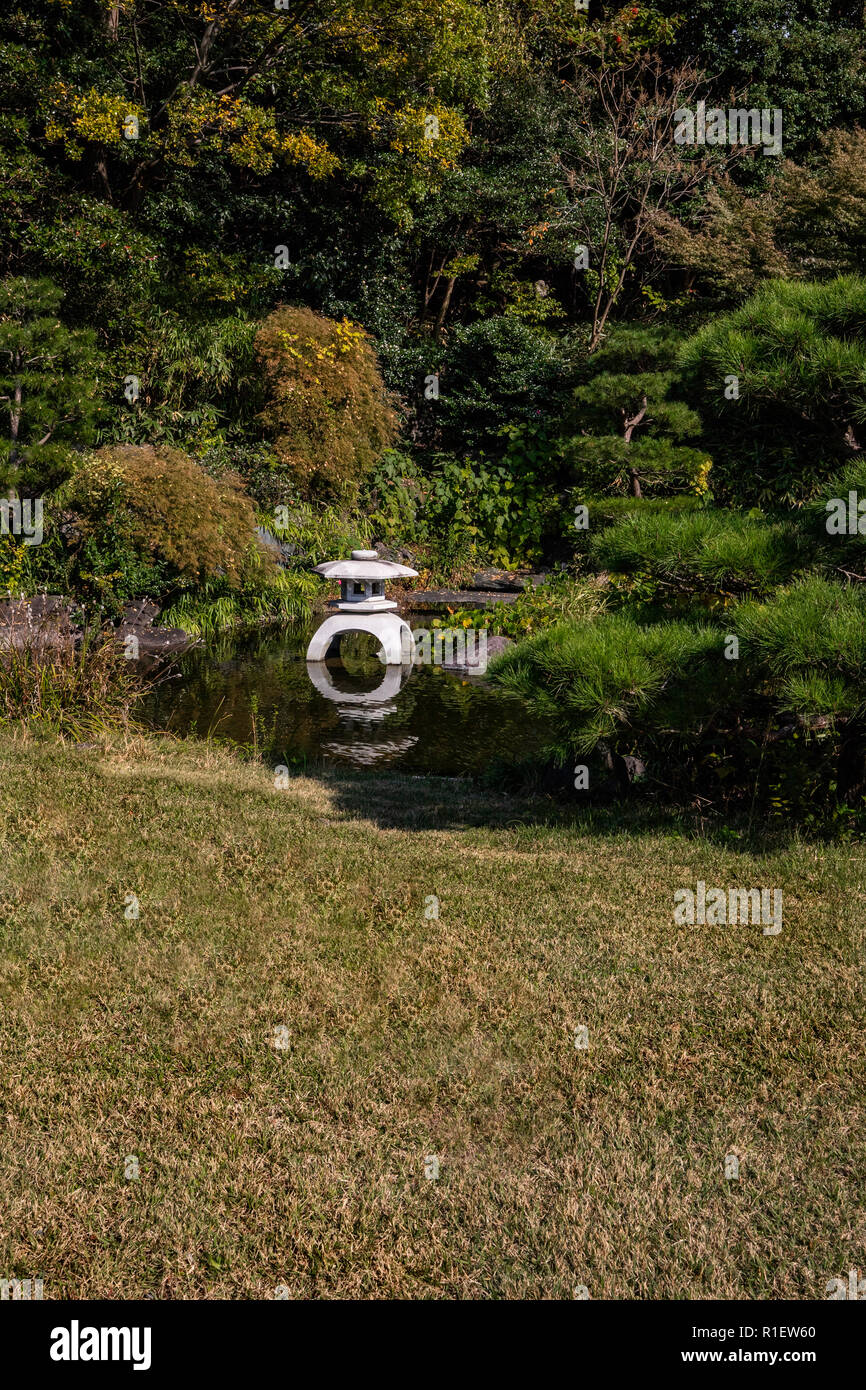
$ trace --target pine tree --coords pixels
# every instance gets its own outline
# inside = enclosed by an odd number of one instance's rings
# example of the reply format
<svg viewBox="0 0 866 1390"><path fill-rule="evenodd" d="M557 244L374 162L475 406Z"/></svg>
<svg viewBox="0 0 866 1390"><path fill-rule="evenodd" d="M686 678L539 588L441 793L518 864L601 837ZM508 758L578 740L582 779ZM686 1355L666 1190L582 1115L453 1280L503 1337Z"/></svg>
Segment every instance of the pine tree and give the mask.
<svg viewBox="0 0 866 1390"><path fill-rule="evenodd" d="M587 380L575 390L576 422L583 432L567 442L566 455L574 468L576 481L593 489L627 488L633 497L642 498L644 485L673 492L687 484L704 491L711 462L704 451L686 442L700 435L700 419L696 412L673 394L678 381L676 362L679 339L674 332L648 328L622 328L614 330L599 350L589 359Z"/></svg>
<svg viewBox="0 0 866 1390"><path fill-rule="evenodd" d="M69 442L86 443L91 436L97 407L96 336L90 329L69 330L57 317L63 291L45 279L8 277L0 282L0 402L8 407L8 426L0 443L0 481L4 486L35 492L49 491L68 471Z"/></svg>
<svg viewBox="0 0 866 1390"><path fill-rule="evenodd" d="M772 507L809 500L838 467L861 453L866 437L866 277L842 276L825 283L768 281L739 309L712 320L685 345L681 360L683 373L704 415L717 458L717 470L724 491L739 502L748 501ZM736 383L736 390L725 392L725 381Z"/></svg>

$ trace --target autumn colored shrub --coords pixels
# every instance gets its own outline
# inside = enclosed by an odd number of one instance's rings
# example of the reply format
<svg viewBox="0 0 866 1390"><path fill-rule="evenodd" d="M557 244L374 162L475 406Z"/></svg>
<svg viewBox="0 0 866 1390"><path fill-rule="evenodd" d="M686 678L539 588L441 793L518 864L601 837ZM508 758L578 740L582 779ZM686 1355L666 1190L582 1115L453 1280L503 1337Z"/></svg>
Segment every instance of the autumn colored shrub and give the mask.
<svg viewBox="0 0 866 1390"><path fill-rule="evenodd" d="M109 607L147 593L151 595L198 585L213 576L221 576L231 585L240 585L255 541L253 506L237 476L227 474L216 481L189 456L170 447L124 446L105 447L86 456L75 475L58 494L51 514L62 516L62 525L50 540L61 549L68 580L76 593L105 601Z"/></svg>
<svg viewBox="0 0 866 1390"><path fill-rule="evenodd" d="M336 322L305 308L280 306L265 320L255 339L256 355L264 371L269 400L258 418L273 438L276 455L288 478L308 497L318 493L353 502L363 478L397 434L397 418L387 396L371 340L362 328L346 319Z"/></svg>

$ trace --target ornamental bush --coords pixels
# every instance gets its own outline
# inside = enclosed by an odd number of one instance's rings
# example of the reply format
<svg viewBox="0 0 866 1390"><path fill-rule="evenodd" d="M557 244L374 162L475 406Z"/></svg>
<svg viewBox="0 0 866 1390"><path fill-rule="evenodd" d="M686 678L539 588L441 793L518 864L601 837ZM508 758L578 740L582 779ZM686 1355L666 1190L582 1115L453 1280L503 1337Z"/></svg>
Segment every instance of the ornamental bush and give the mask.
<svg viewBox="0 0 866 1390"><path fill-rule="evenodd" d="M385 389L374 349L366 330L346 319L335 321L306 308L280 306L264 321L255 338L255 352L264 374L268 401L258 417L272 439L279 466L304 497L318 496L352 503L357 497L361 482L397 433L398 421Z"/></svg>
<svg viewBox="0 0 866 1390"><path fill-rule="evenodd" d="M129 599L194 587L217 575L232 587L240 585L252 557L259 563L253 507L239 479L230 474L215 480L189 456L171 447L111 446L85 456L77 472L54 497L48 510L54 520L50 541L55 560L63 566L67 586L81 596L116 608ZM272 564L266 556L260 563Z"/></svg>

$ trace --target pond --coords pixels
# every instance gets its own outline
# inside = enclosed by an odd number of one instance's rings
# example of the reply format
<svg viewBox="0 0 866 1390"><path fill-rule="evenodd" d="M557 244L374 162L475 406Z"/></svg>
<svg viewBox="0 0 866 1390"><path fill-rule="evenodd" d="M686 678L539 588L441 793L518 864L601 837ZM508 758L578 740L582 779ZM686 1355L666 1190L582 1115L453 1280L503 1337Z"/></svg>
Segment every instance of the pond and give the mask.
<svg viewBox="0 0 866 1390"><path fill-rule="evenodd" d="M211 736L256 748L272 760L292 767L324 761L354 767L452 776L481 774L495 762L522 759L541 747L544 732L518 699L494 688L481 676L462 676L428 664L410 670L381 665L375 639L364 633L346 634L340 641L339 656L308 667L304 657L312 628L217 638L182 655L144 700L141 713L147 724L182 735Z"/></svg>

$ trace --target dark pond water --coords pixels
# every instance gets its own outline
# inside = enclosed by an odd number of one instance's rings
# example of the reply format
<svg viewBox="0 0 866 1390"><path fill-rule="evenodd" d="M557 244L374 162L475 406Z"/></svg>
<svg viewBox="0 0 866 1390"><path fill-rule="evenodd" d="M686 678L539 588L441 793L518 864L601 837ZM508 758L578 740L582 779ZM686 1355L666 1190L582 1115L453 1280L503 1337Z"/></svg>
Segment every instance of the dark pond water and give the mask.
<svg viewBox="0 0 866 1390"><path fill-rule="evenodd" d="M452 674L440 666L384 667L376 654L377 643L365 633L348 634L341 639L339 657L309 669L304 656L311 631L294 631L218 639L185 654L147 698L141 711L146 722L182 735L212 736L255 747L278 763L294 766L322 761L362 768L398 767L402 771L454 776L483 773L494 761L519 760L541 746L543 734L520 701L491 687L483 677Z"/></svg>

